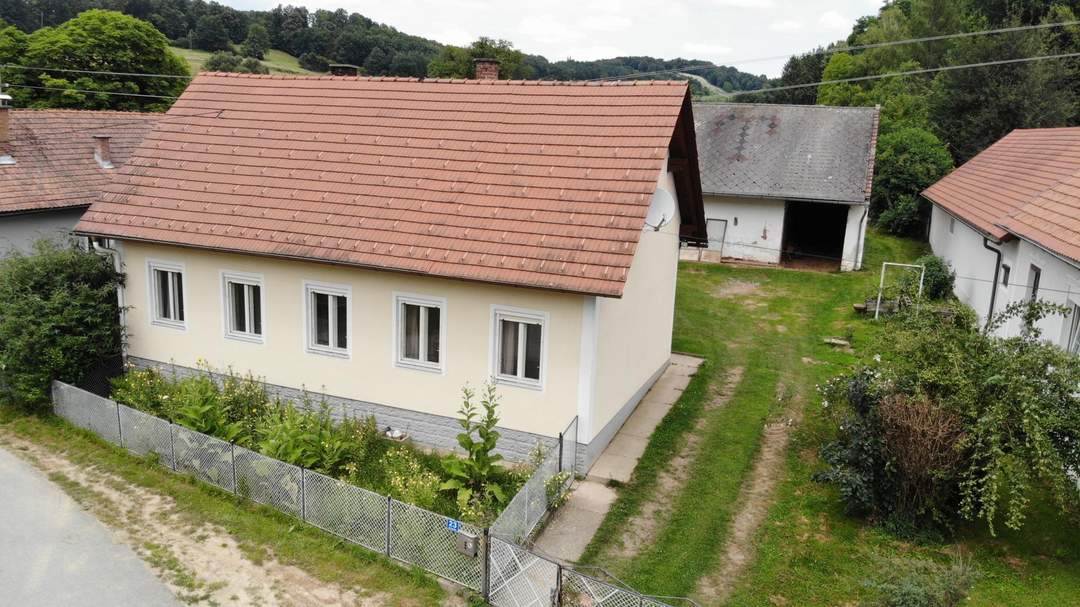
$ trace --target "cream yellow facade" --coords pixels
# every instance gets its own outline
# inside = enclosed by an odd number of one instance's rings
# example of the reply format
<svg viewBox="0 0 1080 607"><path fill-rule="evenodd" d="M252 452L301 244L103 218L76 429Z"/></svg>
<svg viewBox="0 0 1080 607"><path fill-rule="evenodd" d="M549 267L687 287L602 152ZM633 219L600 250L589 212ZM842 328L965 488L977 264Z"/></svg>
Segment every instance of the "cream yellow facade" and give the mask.
<svg viewBox="0 0 1080 607"><path fill-rule="evenodd" d="M117 244L128 280L124 293L129 338L126 353L131 358L193 369L204 362L215 369L254 374L270 384L446 418L457 417L463 385L479 386L494 375L497 310L543 318L542 377L539 387L500 383L501 427L553 438L578 415L581 443L590 443L605 429L604 444L669 360L679 244L677 214L659 231L644 231L621 299L461 281L304 261L246 255L131 241ZM398 363L400 297L434 301L442 306L441 369L422 369ZM310 349L309 288L313 285L347 295L348 350L331 355ZM239 339L229 329L226 277L241 277L261 287L262 339ZM184 322L155 321L152 271L155 266L183 273ZM658 185L675 196L671 176L665 172Z"/></svg>

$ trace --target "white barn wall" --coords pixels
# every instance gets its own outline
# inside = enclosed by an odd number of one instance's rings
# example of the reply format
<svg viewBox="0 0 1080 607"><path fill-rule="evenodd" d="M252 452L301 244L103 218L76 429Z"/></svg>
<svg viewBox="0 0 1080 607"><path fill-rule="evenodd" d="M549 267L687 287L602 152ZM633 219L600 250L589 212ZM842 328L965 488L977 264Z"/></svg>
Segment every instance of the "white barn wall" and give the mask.
<svg viewBox="0 0 1080 607"><path fill-rule="evenodd" d="M841 267L841 271L861 270L865 239L865 231L868 221L868 205L849 205L845 231Z"/></svg>
<svg viewBox="0 0 1080 607"><path fill-rule="evenodd" d="M785 209L785 201L776 199L711 196L707 195L704 200L706 218L710 220L717 219L727 220L726 235L722 244L715 241L714 230L715 223L709 222L710 235L709 250L721 253L726 258L734 258L769 263L780 263Z"/></svg>
<svg viewBox="0 0 1080 607"><path fill-rule="evenodd" d="M985 323L989 309L991 290L995 273L996 255L991 251L984 248L982 234L935 204L932 209L929 240L934 254L946 260L952 267L958 276L975 278L979 280L957 278L954 290L958 299L974 309L978 314L981 322ZM1006 296L1002 288L994 307L999 310L1003 305L1002 300ZM1018 277L1014 274L1013 281Z"/></svg>

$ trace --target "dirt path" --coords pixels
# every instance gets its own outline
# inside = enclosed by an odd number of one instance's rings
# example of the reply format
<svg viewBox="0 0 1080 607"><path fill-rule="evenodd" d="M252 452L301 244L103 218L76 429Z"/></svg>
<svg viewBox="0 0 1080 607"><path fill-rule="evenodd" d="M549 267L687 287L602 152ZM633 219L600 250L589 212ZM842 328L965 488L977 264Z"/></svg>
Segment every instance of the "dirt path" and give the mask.
<svg viewBox="0 0 1080 607"><path fill-rule="evenodd" d="M153 569L179 599L190 604L250 607L321 607L333 605L370 606L387 604L390 597L344 588L318 580L298 568L279 563L271 558L252 560L225 530L209 524L192 524L184 519L172 499L126 482L121 478L95 467L76 464L61 455L0 429L0 443L44 472L85 508L110 528L118 540L131 546Z"/></svg>
<svg viewBox="0 0 1080 607"><path fill-rule="evenodd" d="M792 400L786 414L778 420L765 425L762 436L760 451L749 475L743 483L739 498L739 508L731 524L724 553L719 566L700 580L695 595L703 604L722 604L728 599L739 577L754 557L754 538L765 518L772 501L772 497L784 465L792 428L801 423L803 408L803 396L797 393ZM777 397L781 402L787 398L785 382L781 381L777 387Z"/></svg>
<svg viewBox="0 0 1080 607"><path fill-rule="evenodd" d="M604 556L604 562L629 560L652 545L664 521L669 518L673 504L672 496L677 495L689 478L690 468L699 453L702 432L708 421L710 412L725 406L731 398L743 375L743 367L735 367L728 371L723 383L705 406L705 410L698 420L693 431L689 432L687 440L680 451L657 477L657 488L638 514L627 521L621 542L614 544Z"/></svg>

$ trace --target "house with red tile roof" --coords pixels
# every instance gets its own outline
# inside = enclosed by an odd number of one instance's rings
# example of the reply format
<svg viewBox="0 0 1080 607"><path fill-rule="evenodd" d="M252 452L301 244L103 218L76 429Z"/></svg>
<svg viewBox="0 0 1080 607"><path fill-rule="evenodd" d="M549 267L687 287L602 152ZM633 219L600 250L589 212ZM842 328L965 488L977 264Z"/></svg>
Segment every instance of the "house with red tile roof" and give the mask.
<svg viewBox="0 0 1080 607"><path fill-rule="evenodd" d="M495 380L501 395L502 451L522 457L540 437L554 437L576 417L583 466L603 448L669 363L679 242L702 239L705 227L689 91L685 82L577 83L524 81L272 76L202 73L193 82L86 213L76 230L121 254L126 270L128 362L189 372L200 362L262 376L273 391L294 399L305 389L330 402L338 415L374 414L381 426L401 430L423 444L453 448L462 386Z"/></svg>
<svg viewBox="0 0 1080 607"><path fill-rule="evenodd" d="M1062 304L1071 311L1065 316L1049 317L1038 323L1044 337L1074 352L1080 352L1080 127L1014 130L922 193L933 205L929 240L935 253L950 262L958 275L955 291L959 299L972 306L984 320L1013 302L1037 298ZM1015 335L1021 330L1020 321L1016 320L998 331L1003 335Z"/></svg>
<svg viewBox="0 0 1080 607"><path fill-rule="evenodd" d="M46 110L12 109L8 95L0 94L0 256L13 249L28 250L34 241L42 237L69 234L85 210L100 194L103 187L128 158L133 150L161 115L157 114L105 111Z"/></svg>

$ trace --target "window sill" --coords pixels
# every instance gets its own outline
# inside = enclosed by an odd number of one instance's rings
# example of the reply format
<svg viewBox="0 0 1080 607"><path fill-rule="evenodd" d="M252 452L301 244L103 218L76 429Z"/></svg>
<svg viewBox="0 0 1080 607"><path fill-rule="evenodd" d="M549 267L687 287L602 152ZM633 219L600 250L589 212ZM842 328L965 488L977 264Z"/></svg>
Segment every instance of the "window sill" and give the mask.
<svg viewBox="0 0 1080 607"><path fill-rule="evenodd" d="M173 329L182 331L186 331L186 322L182 321L173 321L165 319L151 319L151 325L159 327Z"/></svg>
<svg viewBox="0 0 1080 607"><path fill-rule="evenodd" d="M494 376L495 383L497 384L539 391L543 391L543 385L541 381L499 375Z"/></svg>
<svg viewBox="0 0 1080 607"><path fill-rule="evenodd" d="M260 344L264 344L264 339L261 335L241 333L231 332L227 332L224 336L228 339L247 343Z"/></svg>
<svg viewBox="0 0 1080 607"><path fill-rule="evenodd" d="M444 373L444 365L407 359L400 359L394 362L396 367L427 372L429 373L440 374Z"/></svg>
<svg viewBox="0 0 1080 607"><path fill-rule="evenodd" d="M306 348L306 353L342 359L350 359L352 354L347 350L334 349L308 345Z"/></svg>

